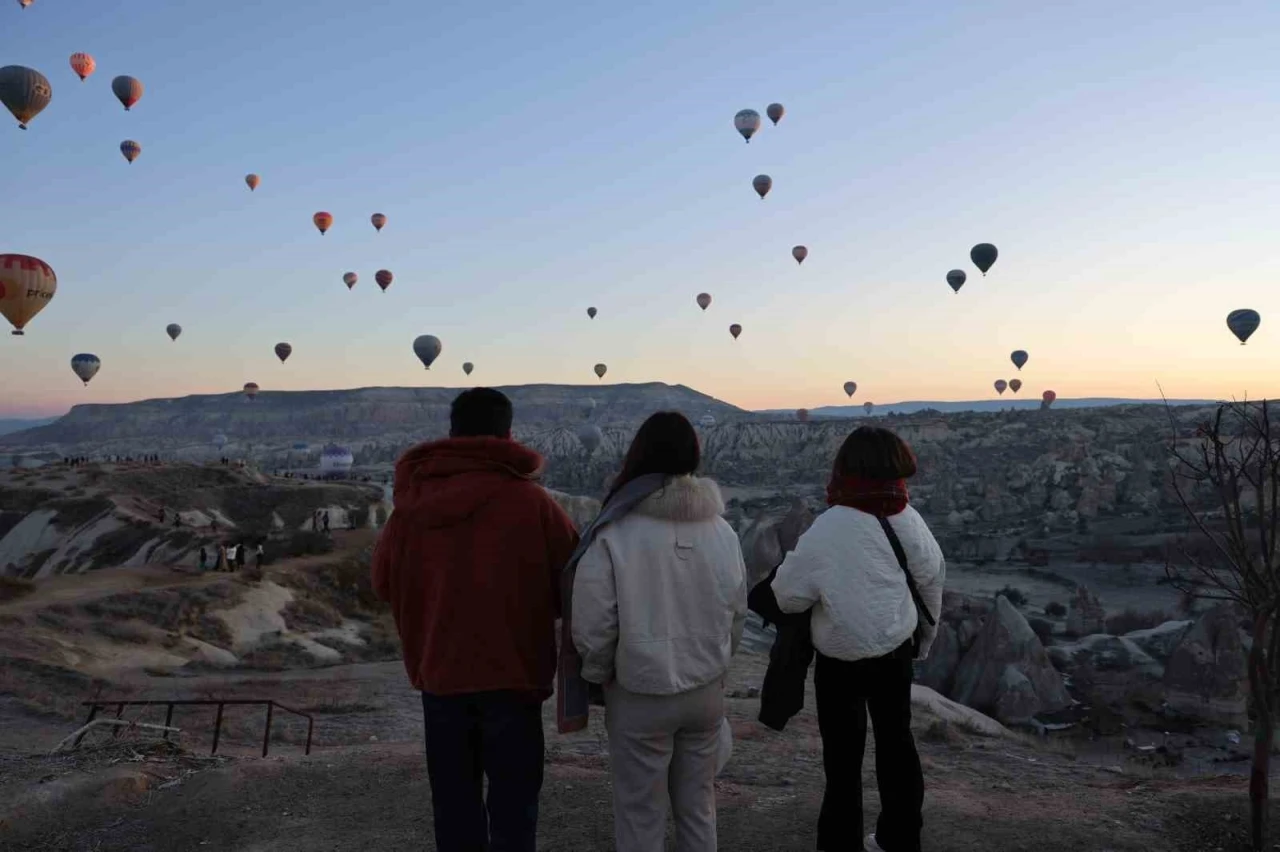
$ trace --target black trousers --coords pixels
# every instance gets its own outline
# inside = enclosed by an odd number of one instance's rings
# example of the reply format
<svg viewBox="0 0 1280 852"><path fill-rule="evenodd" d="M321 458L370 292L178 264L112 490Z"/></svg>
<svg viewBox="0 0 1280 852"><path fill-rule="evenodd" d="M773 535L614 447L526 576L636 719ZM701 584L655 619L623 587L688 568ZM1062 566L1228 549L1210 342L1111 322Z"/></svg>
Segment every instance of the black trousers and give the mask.
<svg viewBox="0 0 1280 852"><path fill-rule="evenodd" d="M876 773L882 807L875 831L878 844L887 852L920 852L923 796L923 776L910 725L911 715L910 692L913 678L911 640L884 657L848 662L817 654L815 688L826 783L819 821L817 849L826 852L853 852L863 850L862 766L866 740L867 715L869 711L876 741Z"/></svg>
<svg viewBox="0 0 1280 852"><path fill-rule="evenodd" d="M428 773L432 794L437 852L535 852L538 800L543 780L544 744L540 699L527 693L486 692L444 696L423 693ZM489 785L486 803L483 784L487 776Z"/></svg>

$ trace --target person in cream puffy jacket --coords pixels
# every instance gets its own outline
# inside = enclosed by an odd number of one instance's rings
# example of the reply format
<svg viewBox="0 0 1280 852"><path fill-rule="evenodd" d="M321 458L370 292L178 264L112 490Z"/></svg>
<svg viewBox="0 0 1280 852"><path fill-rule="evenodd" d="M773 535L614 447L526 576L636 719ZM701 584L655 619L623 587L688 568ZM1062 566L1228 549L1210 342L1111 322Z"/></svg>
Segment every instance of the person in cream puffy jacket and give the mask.
<svg viewBox="0 0 1280 852"><path fill-rule="evenodd" d="M864 849L876 852L920 852L924 779L910 726L913 659L926 657L937 629L926 618L916 647L915 635L920 615L892 543L899 542L922 602L935 624L940 614L946 563L940 548L922 517L909 504L905 480L916 473L916 460L907 444L886 428L860 427L847 437L834 462L827 493L829 508L815 520L780 566L771 586L779 608L788 614L811 610L811 632L816 655L815 689L827 784L819 817L818 850L853 850L862 839L861 773L868 711L875 731L877 778L882 806L875 833L866 838Z"/></svg>
<svg viewBox="0 0 1280 852"><path fill-rule="evenodd" d="M616 496L629 484L649 483L652 490L623 516L597 530L576 567L572 598L572 636L582 659L582 678L604 686L614 795L616 849L620 852L660 852L664 849L668 800L674 812L678 852L714 852L717 847L714 784L724 716L723 680L741 637L747 613L746 573L737 535L721 516L725 508L716 483L693 476L700 458L697 435L689 421L677 412L660 412L646 421L637 434L610 497Z"/></svg>

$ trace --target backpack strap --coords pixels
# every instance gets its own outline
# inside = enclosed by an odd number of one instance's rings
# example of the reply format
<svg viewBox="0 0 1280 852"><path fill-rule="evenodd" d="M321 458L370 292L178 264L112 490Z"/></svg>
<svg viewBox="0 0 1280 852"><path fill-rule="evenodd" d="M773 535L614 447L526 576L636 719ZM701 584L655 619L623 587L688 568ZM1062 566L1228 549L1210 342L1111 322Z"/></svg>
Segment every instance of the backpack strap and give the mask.
<svg viewBox="0 0 1280 852"><path fill-rule="evenodd" d="M900 540L886 517L877 517L887 537L906 580L911 595L919 615L923 616L930 626L936 626L936 620L924 603L914 578L909 569L905 552Z"/></svg>

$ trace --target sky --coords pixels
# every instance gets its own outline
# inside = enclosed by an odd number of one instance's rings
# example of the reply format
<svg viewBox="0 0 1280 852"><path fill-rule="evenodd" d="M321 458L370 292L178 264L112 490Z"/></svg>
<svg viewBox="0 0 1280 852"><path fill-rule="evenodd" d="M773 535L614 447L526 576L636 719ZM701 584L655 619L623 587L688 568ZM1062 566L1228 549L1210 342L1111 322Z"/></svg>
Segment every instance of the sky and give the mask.
<svg viewBox="0 0 1280 852"><path fill-rule="evenodd" d="M592 365L607 363L606 381L681 383L748 409L844 404L843 382L859 383L853 402L990 398L994 379L1023 378L1025 395L1158 397L1257 398L1280 392L1280 193L1280 71L1275 62L1276 3L1078 2L1073 4L710 0L629 4L296 0L252 4L106 0L1 2L0 63L37 67L52 81L53 102L24 132L0 112L0 251L37 255L57 271L58 293L22 336L0 338L0 416L58 415L72 405L235 391L251 380L266 390L533 383L597 384ZM732 126L735 112L783 102L787 116L745 145ZM1225 329L1226 313L1243 306L1262 313L1262 326L1244 348ZM118 73L142 79L146 95L126 113L109 90ZM410 344L423 332L442 338L443 354L427 373ZM84 388L68 366L76 352L98 354L102 371ZM1001 256L985 279L968 260L970 246L994 242ZM97 74L79 83L67 61L78 50L97 58ZM122 139L140 141L143 155L130 166L118 151ZM970 276L958 296L944 282L952 267ZM321 209L337 220L323 238L310 220ZM764 202L750 187L759 172L775 181ZM386 294L372 280L380 267L396 274ZM1008 354L1026 348L1031 361L1017 374ZM285 365L272 352L281 340L295 348ZM810 248L803 266L789 255L795 243ZM374 211L390 217L380 234L368 222ZM714 297L705 314L693 301L702 290ZM163 331L173 321L185 329L175 344ZM242 182L250 171L263 177L254 194ZM340 280L347 270L361 275L350 293Z"/></svg>

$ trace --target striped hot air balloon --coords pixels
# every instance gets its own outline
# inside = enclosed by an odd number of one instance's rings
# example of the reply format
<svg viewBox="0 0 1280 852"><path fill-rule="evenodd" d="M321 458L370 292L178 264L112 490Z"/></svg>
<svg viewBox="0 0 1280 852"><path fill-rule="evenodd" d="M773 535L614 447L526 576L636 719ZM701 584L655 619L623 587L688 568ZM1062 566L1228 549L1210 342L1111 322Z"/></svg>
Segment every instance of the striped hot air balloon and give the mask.
<svg viewBox="0 0 1280 852"><path fill-rule="evenodd" d="M313 223L323 236L333 223L334 217L330 213L323 211L318 211L313 216Z"/></svg>
<svg viewBox="0 0 1280 852"><path fill-rule="evenodd" d="M85 353L72 356L71 363L71 369L75 374L86 386L99 370L101 365L100 359L96 355Z"/></svg>
<svg viewBox="0 0 1280 852"><path fill-rule="evenodd" d="M383 269L376 272L375 277L375 281L384 293L393 282L394 278L392 271Z"/></svg>
<svg viewBox="0 0 1280 852"><path fill-rule="evenodd" d="M142 149L141 144L133 140L126 140L120 144L120 150L122 154L129 163L133 162L140 156Z"/></svg>
<svg viewBox="0 0 1280 852"><path fill-rule="evenodd" d="M260 176L254 173L247 174L244 179L246 184L251 191L255 191L259 186L261 181Z"/></svg>

